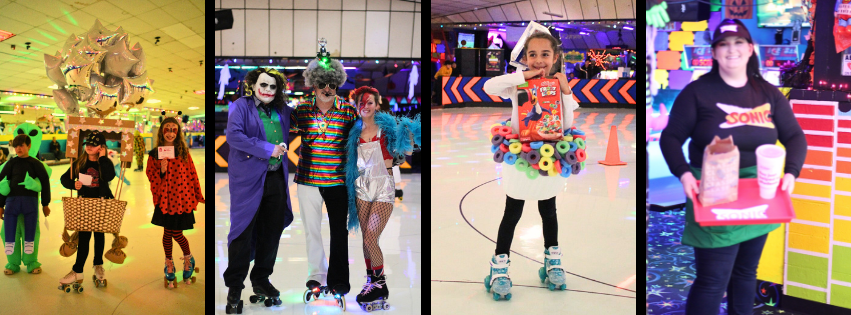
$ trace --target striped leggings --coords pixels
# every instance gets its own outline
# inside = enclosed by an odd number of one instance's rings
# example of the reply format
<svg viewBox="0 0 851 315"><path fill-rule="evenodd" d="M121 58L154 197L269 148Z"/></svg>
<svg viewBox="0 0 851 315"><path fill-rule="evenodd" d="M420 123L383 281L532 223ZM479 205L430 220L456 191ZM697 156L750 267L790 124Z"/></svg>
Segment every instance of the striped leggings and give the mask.
<svg viewBox="0 0 851 315"><path fill-rule="evenodd" d="M187 239L184 236L181 230L174 230L164 229L163 239L163 243L165 254L167 259L172 259L172 238L180 244L181 249L185 255L189 255L190 251Z"/></svg>

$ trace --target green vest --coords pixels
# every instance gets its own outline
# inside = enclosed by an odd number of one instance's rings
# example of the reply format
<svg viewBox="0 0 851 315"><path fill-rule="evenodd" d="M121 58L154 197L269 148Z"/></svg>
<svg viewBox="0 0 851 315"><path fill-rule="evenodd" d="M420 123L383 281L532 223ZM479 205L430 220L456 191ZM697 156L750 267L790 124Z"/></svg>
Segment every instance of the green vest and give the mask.
<svg viewBox="0 0 851 315"><path fill-rule="evenodd" d="M744 242L766 234L781 226L778 224L746 225L716 226L701 227L695 221L692 200L687 198L686 211L686 225L682 239L682 244L700 248L717 248L730 246ZM757 166L740 169L739 178L756 178L757 174ZM691 166L692 173L698 181L701 177L701 170Z"/></svg>
<svg viewBox="0 0 851 315"><path fill-rule="evenodd" d="M266 137L266 141L275 145L279 144L283 142L283 133L281 129L281 122L280 117L275 109L271 109L272 117L267 116L258 106L257 111L259 117L263 123L265 131ZM277 163L281 163L281 159L275 158L269 158L269 164L273 165Z"/></svg>

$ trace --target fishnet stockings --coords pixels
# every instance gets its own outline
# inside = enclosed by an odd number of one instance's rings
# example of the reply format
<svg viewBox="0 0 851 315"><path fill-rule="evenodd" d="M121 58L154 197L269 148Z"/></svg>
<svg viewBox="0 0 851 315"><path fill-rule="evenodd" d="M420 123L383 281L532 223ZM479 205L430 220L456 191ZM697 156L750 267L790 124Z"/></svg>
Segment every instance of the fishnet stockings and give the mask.
<svg viewBox="0 0 851 315"><path fill-rule="evenodd" d="M369 268L383 266L383 256L378 244L378 240L389 219L393 209L393 204L384 202L368 202L358 199L357 200L358 215L364 240L363 244L364 258L370 260L372 266L366 266Z"/></svg>

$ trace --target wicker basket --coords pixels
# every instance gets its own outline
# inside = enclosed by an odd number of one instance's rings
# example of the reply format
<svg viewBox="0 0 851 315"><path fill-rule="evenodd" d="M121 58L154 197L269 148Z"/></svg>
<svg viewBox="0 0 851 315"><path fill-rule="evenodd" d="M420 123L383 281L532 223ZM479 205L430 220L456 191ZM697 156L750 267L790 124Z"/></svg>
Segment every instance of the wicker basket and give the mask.
<svg viewBox="0 0 851 315"><path fill-rule="evenodd" d="M78 231L87 231L109 233L119 233L127 203L127 201L122 201L114 199L90 198L80 198L62 197L65 217L65 228L69 230Z"/></svg>

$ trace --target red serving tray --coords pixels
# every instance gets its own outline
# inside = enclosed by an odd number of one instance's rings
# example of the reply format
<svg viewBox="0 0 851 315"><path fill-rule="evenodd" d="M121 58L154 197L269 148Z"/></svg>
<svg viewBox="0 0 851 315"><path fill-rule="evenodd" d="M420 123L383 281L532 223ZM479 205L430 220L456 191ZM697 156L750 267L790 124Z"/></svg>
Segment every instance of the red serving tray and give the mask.
<svg viewBox="0 0 851 315"><path fill-rule="evenodd" d="M695 221L701 226L751 225L777 223L788 223L796 216L791 201L790 192L781 190L779 184L775 199L761 199L759 192L758 179L752 179L740 179L738 189L738 200L732 202L705 207L701 205L697 197L693 200L695 217Z"/></svg>

